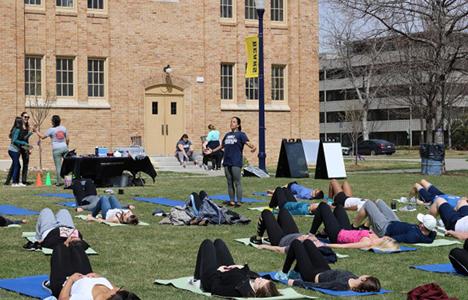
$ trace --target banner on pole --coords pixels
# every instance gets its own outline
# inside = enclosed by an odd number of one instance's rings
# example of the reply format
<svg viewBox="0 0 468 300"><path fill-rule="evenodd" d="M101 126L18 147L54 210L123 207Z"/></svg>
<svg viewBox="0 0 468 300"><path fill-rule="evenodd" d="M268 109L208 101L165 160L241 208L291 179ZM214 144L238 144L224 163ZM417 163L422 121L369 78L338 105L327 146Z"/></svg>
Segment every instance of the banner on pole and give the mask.
<svg viewBox="0 0 468 300"><path fill-rule="evenodd" d="M247 78L257 78L258 76L258 46L259 42L258 40L258 36L254 35L256 36L250 36L245 38L246 47L247 59L247 64L245 76Z"/></svg>

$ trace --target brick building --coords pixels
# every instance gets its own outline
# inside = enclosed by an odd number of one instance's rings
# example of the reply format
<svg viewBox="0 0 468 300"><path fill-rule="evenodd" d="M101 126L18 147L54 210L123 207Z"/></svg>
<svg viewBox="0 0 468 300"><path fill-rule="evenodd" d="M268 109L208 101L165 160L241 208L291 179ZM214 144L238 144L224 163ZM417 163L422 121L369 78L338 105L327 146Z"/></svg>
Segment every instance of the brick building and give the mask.
<svg viewBox="0 0 468 300"><path fill-rule="evenodd" d="M2 0L0 4L0 123L0 160L9 160L7 149L9 144L8 133L14 117L24 110L30 111L31 104L46 98L53 99L51 114L59 114L69 131L71 141L70 148L76 148L79 154L93 153L96 144L111 148L129 145L131 136L141 136L147 152L151 155L172 155L177 141L181 134L186 132L199 150L201 145L199 137L206 134L208 124L213 123L223 133L229 130L229 119L235 115L242 119L244 130L253 142L257 144L258 129L258 91L256 81L244 79L246 58L243 39L258 32L254 0L154 0L150 1L98 0ZM319 138L318 63L318 1L266 0L265 27L265 79L267 164L276 164L281 137ZM52 166L48 140L44 150L47 165ZM33 153L31 167L37 166L37 154ZM256 155L246 152L247 158L256 163ZM41 128L44 133L50 123L50 116ZM164 73L163 68L169 64L172 70L170 74Z"/></svg>

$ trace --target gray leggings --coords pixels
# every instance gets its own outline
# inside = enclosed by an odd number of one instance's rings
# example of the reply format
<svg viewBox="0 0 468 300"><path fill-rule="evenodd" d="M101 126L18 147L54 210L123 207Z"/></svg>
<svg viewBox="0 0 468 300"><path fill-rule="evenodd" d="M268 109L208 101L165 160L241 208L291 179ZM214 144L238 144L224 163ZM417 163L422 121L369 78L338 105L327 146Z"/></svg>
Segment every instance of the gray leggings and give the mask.
<svg viewBox="0 0 468 300"><path fill-rule="evenodd" d="M238 202L242 202L242 195L241 174L241 169L240 167L232 166L226 166L224 167L225 175L227 180L228 190L229 197L231 202ZM237 200L238 201L235 201L235 195Z"/></svg>

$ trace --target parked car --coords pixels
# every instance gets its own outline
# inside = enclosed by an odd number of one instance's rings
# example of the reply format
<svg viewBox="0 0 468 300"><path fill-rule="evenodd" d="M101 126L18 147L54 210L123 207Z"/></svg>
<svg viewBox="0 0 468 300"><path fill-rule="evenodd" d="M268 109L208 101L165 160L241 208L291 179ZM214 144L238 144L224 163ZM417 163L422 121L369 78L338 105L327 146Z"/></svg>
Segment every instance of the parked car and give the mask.
<svg viewBox="0 0 468 300"><path fill-rule="evenodd" d="M348 156L351 155L352 149L353 148L349 147L342 146L342 155Z"/></svg>
<svg viewBox="0 0 468 300"><path fill-rule="evenodd" d="M372 139L364 141L363 141L358 144L358 153L361 155L377 155L382 154L391 155L396 152L395 147L396 146L392 143L388 141L379 139Z"/></svg>

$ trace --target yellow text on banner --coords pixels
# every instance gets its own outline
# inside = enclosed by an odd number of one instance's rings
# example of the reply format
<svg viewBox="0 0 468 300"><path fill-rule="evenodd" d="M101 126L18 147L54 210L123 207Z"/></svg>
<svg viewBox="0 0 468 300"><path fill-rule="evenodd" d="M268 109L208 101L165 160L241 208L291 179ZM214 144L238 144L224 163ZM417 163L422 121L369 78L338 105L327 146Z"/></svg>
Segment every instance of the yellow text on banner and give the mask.
<svg viewBox="0 0 468 300"><path fill-rule="evenodd" d="M246 45L247 61L247 65L245 77L248 78L257 78L258 76L258 47L259 43L258 40L258 36L250 36L245 38Z"/></svg>

